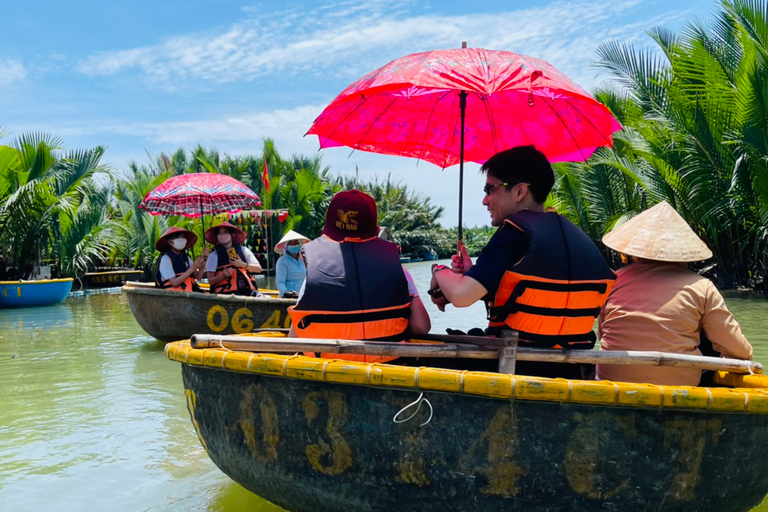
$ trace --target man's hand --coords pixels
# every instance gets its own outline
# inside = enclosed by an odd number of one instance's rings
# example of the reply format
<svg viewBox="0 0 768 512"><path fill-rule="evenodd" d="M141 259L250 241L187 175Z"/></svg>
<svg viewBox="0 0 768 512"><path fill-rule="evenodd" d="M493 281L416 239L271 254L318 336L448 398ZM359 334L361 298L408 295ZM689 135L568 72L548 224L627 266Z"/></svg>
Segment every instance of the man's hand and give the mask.
<svg viewBox="0 0 768 512"><path fill-rule="evenodd" d="M435 294L430 294L431 300L438 308L441 312L445 312L445 308L450 303L442 293L437 293Z"/></svg>
<svg viewBox="0 0 768 512"><path fill-rule="evenodd" d="M234 269L232 268L228 268L224 270L224 275L228 277L232 276Z"/></svg>
<svg viewBox="0 0 768 512"><path fill-rule="evenodd" d="M453 255L451 259L452 260L451 269L454 273L463 274L467 272L473 265L469 254L466 246L462 243L460 247L460 255Z"/></svg>

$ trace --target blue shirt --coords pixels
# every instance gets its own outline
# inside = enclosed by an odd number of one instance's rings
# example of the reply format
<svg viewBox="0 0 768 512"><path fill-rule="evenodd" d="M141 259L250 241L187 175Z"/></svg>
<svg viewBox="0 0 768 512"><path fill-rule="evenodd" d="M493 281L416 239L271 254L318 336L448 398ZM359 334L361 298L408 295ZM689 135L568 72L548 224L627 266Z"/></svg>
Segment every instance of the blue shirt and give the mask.
<svg viewBox="0 0 768 512"><path fill-rule="evenodd" d="M292 291L299 292L306 277L306 269L302 258L295 259L288 255L283 255L277 261L275 278L280 298L287 291Z"/></svg>

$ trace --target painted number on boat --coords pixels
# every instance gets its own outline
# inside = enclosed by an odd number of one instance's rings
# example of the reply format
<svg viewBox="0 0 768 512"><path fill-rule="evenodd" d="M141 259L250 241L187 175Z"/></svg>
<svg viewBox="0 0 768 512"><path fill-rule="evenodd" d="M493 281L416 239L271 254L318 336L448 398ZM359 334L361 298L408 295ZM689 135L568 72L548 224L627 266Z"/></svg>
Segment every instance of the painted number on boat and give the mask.
<svg viewBox="0 0 768 512"><path fill-rule="evenodd" d="M518 479L526 473L515 461L515 456L519 443L518 434L519 430L516 412L510 406L506 405L499 408L492 418L488 426L479 437L472 442L469 449L460 460L460 466L470 472L474 469L475 461L480 459L477 453L485 450L487 463L478 471L487 478L487 485L479 490L484 494L508 497L516 496L519 492Z"/></svg>
<svg viewBox="0 0 768 512"><path fill-rule="evenodd" d="M242 308L238 309L232 314L231 321L228 313L226 309L218 304L210 308L207 315L207 325L210 330L216 333L225 332L229 327L234 332L239 334L252 332L254 328L253 317L253 313L247 308ZM281 310L276 310L272 314L259 328L271 328L290 327L290 316L286 313L285 321L281 322Z"/></svg>
<svg viewBox="0 0 768 512"><path fill-rule="evenodd" d="M254 460L262 463L276 460L278 456L279 433L277 408L270 393L259 384L253 384L247 388L241 401L240 406L241 417L239 424L250 452Z"/></svg>
<svg viewBox="0 0 768 512"><path fill-rule="evenodd" d="M347 421L348 409L341 393L328 391L310 392L304 397L302 405L311 432L315 432L317 428L311 429L318 421L325 419L325 425L323 429L323 435L319 435L313 443L307 445L305 451L307 459L313 469L320 473L328 475L339 475L351 467L353 462L353 456L351 448L347 442L342 436L339 430ZM322 403L326 407L321 407Z"/></svg>

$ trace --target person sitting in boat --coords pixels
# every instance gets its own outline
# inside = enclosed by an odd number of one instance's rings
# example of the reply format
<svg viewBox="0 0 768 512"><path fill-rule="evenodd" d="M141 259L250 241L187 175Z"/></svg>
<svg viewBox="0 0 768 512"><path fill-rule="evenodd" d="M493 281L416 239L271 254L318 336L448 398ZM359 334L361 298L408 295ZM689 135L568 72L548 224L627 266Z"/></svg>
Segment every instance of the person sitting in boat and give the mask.
<svg viewBox="0 0 768 512"><path fill-rule="evenodd" d="M752 348L726 305L722 296L711 281L684 267L685 263L709 259L713 254L681 216L667 202L662 202L610 231L602 240L606 246L624 255L624 259L632 258L633 262L619 270L617 280L598 318L598 332L601 339L601 350L635 350L668 352L702 356L702 348L712 346L704 355L718 355L751 360ZM597 364L597 377L603 380L637 382L665 385L699 385L703 372L693 368Z"/></svg>
<svg viewBox="0 0 768 512"><path fill-rule="evenodd" d="M290 229L281 239L274 248L275 253L283 255L277 260L275 274L276 284L280 297L285 298L297 298L306 277L306 270L303 259L299 256L301 247L305 242L309 242L309 239Z"/></svg>
<svg viewBox="0 0 768 512"><path fill-rule="evenodd" d="M208 253L207 247L203 248L202 255L193 261L188 255L186 250L194 246L198 238L196 234L189 230L171 227L156 241L155 248L161 252L155 274L155 282L158 287L179 291L199 291L195 279L202 279Z"/></svg>
<svg viewBox="0 0 768 512"><path fill-rule="evenodd" d="M546 210L544 204L554 182L554 174L548 159L533 145L517 147L497 153L480 168L486 175L483 204L489 211L492 225L498 228L473 265L465 246L461 250L461 257L455 256L452 267L435 266L429 292L433 301L442 312L449 302L456 307L467 307L482 299L487 301L489 324L485 334L499 336L503 328L519 331L519 346L561 349L592 349L597 339L592 329L596 317L615 279L614 274L591 239L580 229L563 216ZM585 378L584 371L589 369L578 365L518 362L518 373L533 375Z"/></svg>
<svg viewBox="0 0 768 512"><path fill-rule="evenodd" d="M431 326L430 319L413 282L400 263L396 244L378 237L376 202L371 197L357 189L337 193L332 199L327 211L322 236L304 245L301 252L307 271L306 280L296 305L289 308L292 321L292 334L302 337L397 341L408 339L410 335L426 334ZM389 359L361 356L344 356L355 360L380 361Z"/></svg>
<svg viewBox="0 0 768 512"><path fill-rule="evenodd" d="M258 295L258 288L254 278L251 274L260 273L262 268L257 259L249 249L241 245L245 239L245 233L235 226L226 221L216 226L209 228L205 233L205 240L209 243L214 245L214 250L208 258L206 266L211 293L246 295Z"/></svg>

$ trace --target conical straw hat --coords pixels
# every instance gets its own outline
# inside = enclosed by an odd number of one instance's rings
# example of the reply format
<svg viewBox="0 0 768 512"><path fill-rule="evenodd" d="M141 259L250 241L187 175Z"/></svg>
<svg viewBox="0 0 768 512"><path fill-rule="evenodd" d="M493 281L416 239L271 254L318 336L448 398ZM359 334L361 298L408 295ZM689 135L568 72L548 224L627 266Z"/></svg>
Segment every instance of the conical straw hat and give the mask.
<svg viewBox="0 0 768 512"><path fill-rule="evenodd" d="M302 244L311 241L302 235L292 230L289 230L274 247L274 252L278 254L284 254L284 250L287 242L294 240L299 240Z"/></svg>
<svg viewBox="0 0 768 512"><path fill-rule="evenodd" d="M706 245L694 232L686 222L668 203L664 201L645 211L607 233L602 240L605 245L617 251L628 255L651 260L673 262L689 262L706 260L712 257L712 253Z"/></svg>

